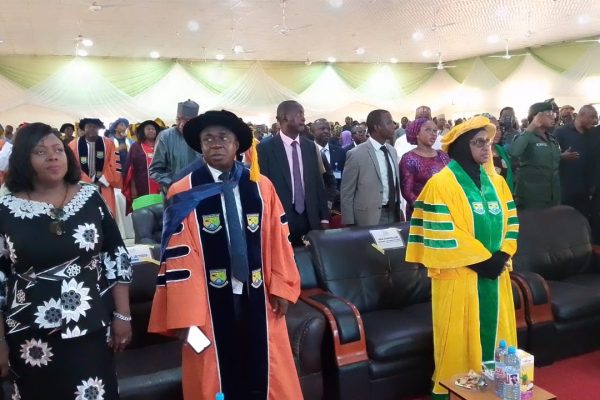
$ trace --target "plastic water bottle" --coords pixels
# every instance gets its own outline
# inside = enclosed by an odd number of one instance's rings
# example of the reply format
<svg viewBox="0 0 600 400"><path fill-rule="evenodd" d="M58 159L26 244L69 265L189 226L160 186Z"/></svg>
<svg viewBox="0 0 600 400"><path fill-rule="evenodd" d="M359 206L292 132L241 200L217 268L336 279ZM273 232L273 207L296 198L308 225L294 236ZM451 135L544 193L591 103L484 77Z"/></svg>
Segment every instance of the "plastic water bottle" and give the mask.
<svg viewBox="0 0 600 400"><path fill-rule="evenodd" d="M505 340L500 340L499 347L496 348L494 357L495 363L494 378L495 392L498 397L502 397L505 378L504 364L507 351L507 346Z"/></svg>
<svg viewBox="0 0 600 400"><path fill-rule="evenodd" d="M503 391L502 400L520 400L520 362L515 349L512 345L508 349L504 364L505 376L506 376Z"/></svg>
<svg viewBox="0 0 600 400"><path fill-rule="evenodd" d="M225 398L224 393L220 392L216 394L215 400L224 400Z"/></svg>

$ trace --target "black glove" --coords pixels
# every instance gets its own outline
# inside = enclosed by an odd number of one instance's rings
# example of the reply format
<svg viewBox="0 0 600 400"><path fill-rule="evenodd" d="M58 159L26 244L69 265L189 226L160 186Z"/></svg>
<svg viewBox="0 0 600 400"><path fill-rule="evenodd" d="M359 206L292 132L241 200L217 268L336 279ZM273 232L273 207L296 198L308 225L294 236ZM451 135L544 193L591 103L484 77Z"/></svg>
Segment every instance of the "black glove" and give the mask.
<svg viewBox="0 0 600 400"><path fill-rule="evenodd" d="M510 257L508 254L501 251L497 251L488 259L479 263L474 264L467 267L471 269L477 273L479 277L490 279L497 279L504 269L506 263Z"/></svg>

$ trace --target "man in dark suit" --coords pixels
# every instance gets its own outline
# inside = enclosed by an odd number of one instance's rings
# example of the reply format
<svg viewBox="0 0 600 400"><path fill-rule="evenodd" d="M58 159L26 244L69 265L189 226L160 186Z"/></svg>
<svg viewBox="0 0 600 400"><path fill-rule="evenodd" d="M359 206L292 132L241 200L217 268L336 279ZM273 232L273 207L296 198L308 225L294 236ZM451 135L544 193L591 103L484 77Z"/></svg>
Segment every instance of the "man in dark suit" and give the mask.
<svg viewBox="0 0 600 400"><path fill-rule="evenodd" d="M352 143L342 149L347 153L350 150L354 148L367 140L367 128L365 123L361 123L352 126L351 131Z"/></svg>
<svg viewBox="0 0 600 400"><path fill-rule="evenodd" d="M305 130L304 108L297 102L289 100L281 103L277 109L277 120L280 125L280 134L267 141L262 142L257 146L259 166L262 174L266 176L271 180L282 203L288 220L290 233L290 240L293 246L303 246L302 237L311 230L328 228L329 222L329 213L327 205L327 199L323 183L322 172L319 167L318 152L313 142L299 134Z"/></svg>
<svg viewBox="0 0 600 400"><path fill-rule="evenodd" d="M332 170L337 182L338 188L340 183L345 161L345 152L340 146L330 143L331 133L329 122L325 119L321 118L314 121L311 129L320 152L327 160Z"/></svg>

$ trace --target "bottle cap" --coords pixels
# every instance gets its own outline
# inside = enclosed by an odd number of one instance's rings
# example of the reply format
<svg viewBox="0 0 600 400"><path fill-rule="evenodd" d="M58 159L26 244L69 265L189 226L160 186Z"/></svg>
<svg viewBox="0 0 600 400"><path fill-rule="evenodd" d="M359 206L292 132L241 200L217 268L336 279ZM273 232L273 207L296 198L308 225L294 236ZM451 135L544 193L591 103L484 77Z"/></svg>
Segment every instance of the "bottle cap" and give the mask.
<svg viewBox="0 0 600 400"><path fill-rule="evenodd" d="M500 348L506 348L507 346L507 344L505 340L500 340L499 345Z"/></svg>
<svg viewBox="0 0 600 400"><path fill-rule="evenodd" d="M225 398L224 394L220 392L216 394L215 400L224 400Z"/></svg>
<svg viewBox="0 0 600 400"><path fill-rule="evenodd" d="M515 347L511 346L509 346L508 349L508 354L516 354L516 350Z"/></svg>

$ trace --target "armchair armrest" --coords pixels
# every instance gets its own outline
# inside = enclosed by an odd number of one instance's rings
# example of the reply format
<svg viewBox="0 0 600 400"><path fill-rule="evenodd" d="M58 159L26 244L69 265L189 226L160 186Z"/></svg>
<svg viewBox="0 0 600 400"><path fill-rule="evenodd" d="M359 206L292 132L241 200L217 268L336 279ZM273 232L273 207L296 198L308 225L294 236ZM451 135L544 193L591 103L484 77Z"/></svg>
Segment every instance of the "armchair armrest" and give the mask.
<svg viewBox="0 0 600 400"><path fill-rule="evenodd" d="M286 316L286 320L292 351L294 356L297 361L298 372L300 376L321 372L322 366L321 358L322 354L322 345L325 328L325 317L317 310L302 301L298 302L289 306Z"/></svg>
<svg viewBox="0 0 600 400"><path fill-rule="evenodd" d="M516 328L518 329L527 329L527 323L525 309L525 302L523 292L517 281L515 277L511 275L511 283L513 291L513 295L515 308Z"/></svg>
<svg viewBox="0 0 600 400"><path fill-rule="evenodd" d="M354 305L345 299L319 289L310 289L302 292L300 299L320 311L325 317L331 329L337 366L340 367L368 360L363 323L360 314Z"/></svg>
<svg viewBox="0 0 600 400"><path fill-rule="evenodd" d="M529 325L535 325L550 322L554 322L554 317L551 305L551 295L550 290L544 278L539 274L532 272L516 272L512 271L511 277L518 285L524 294L526 319Z"/></svg>

